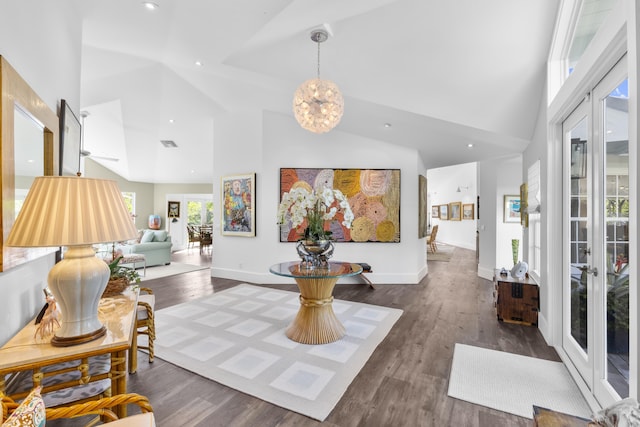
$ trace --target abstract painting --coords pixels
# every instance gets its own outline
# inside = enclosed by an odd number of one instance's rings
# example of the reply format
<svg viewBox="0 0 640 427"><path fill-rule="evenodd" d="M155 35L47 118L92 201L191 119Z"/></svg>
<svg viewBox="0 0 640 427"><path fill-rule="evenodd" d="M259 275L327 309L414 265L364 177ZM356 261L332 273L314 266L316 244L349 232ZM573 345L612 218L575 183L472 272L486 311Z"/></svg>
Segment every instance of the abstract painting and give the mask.
<svg viewBox="0 0 640 427"><path fill-rule="evenodd" d="M292 188L302 186L310 190L326 187L340 190L347 197L355 217L350 228L343 227L341 215L337 214L331 222L327 225L332 232L333 240L337 242L378 242L395 243L400 242L400 169L358 169L304 168L280 168L280 201L284 193L289 192ZM297 228L292 228L290 224L282 224L280 230L280 242L297 242L303 233L305 222Z"/></svg>

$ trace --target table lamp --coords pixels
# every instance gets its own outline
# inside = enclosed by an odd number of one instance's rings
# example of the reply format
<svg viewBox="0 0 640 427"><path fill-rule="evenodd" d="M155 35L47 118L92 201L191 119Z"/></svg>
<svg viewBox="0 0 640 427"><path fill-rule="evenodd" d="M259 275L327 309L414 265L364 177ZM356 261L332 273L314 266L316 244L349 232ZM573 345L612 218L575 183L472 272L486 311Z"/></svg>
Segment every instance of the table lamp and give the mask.
<svg viewBox="0 0 640 427"><path fill-rule="evenodd" d="M35 178L6 242L7 246L24 247L68 247L63 259L52 268L48 275L48 284L61 310L62 318L61 326L55 333L51 341L52 345L60 347L70 346L91 341L105 335L106 329L98 319L98 304L107 284L110 273L109 266L95 255L93 244L125 240L137 237L136 229L115 181L68 176L44 176Z"/></svg>

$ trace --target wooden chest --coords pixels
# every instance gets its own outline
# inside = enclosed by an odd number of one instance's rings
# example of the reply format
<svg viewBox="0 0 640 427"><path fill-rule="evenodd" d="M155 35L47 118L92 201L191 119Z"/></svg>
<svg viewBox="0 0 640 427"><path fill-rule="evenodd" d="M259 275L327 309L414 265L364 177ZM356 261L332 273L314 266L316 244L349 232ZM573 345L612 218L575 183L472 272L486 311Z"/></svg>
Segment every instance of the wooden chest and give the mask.
<svg viewBox="0 0 640 427"><path fill-rule="evenodd" d="M510 274L504 275L500 275L500 271L496 270L494 277L494 301L498 320L511 323L537 326L538 321L539 301L539 287L532 278L516 279L512 278Z"/></svg>

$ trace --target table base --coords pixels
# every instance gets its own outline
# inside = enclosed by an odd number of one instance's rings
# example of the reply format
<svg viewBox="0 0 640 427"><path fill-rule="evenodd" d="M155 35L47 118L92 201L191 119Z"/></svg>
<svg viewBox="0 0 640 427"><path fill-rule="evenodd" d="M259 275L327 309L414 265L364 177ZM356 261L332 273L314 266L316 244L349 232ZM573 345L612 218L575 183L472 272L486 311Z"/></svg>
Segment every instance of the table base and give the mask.
<svg viewBox="0 0 640 427"><path fill-rule="evenodd" d="M286 336L294 341L305 344L325 344L339 340L345 335L346 330L335 314L332 307L333 298L332 293L338 278L298 278L296 279L300 292L300 308L293 322L286 330Z"/></svg>

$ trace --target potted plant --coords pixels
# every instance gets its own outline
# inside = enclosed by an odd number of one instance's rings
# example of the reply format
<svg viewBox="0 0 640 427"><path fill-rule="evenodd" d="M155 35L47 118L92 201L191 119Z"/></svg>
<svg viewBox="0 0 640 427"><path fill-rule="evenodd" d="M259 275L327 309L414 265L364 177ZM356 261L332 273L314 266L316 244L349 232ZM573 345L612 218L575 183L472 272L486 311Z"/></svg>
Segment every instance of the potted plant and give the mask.
<svg viewBox="0 0 640 427"><path fill-rule="evenodd" d="M623 255L619 255L614 265L610 263L607 276L608 278L607 301L607 344L608 352L618 354L628 354L629 350L629 282L628 263L627 258Z"/></svg>
<svg viewBox="0 0 640 427"><path fill-rule="evenodd" d="M118 256L108 264L110 272L109 280L106 288L103 294L103 297L116 295L122 293L131 283L138 283L141 281L139 273L135 269L121 265L120 261L124 256Z"/></svg>

